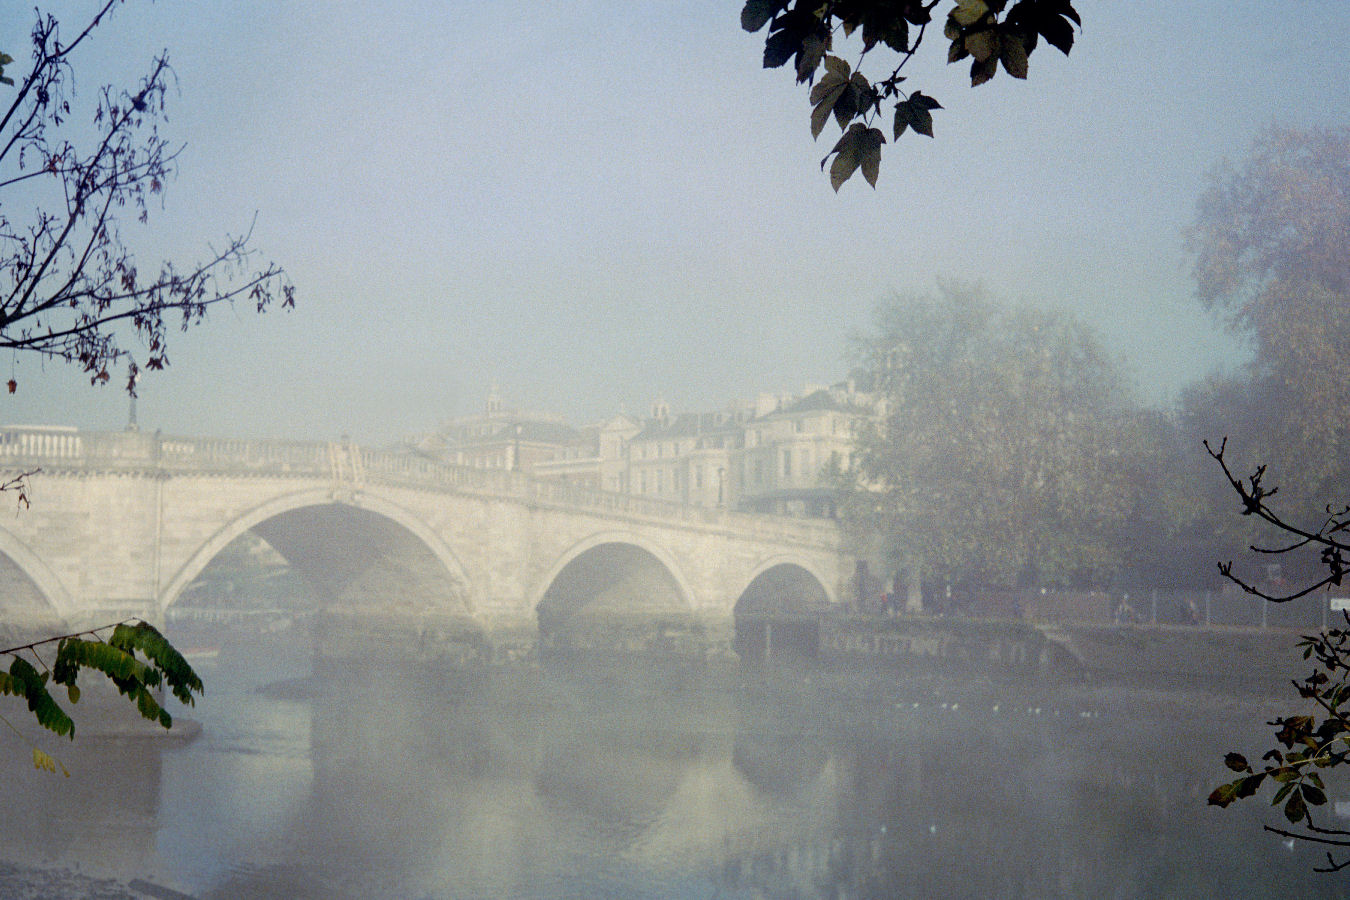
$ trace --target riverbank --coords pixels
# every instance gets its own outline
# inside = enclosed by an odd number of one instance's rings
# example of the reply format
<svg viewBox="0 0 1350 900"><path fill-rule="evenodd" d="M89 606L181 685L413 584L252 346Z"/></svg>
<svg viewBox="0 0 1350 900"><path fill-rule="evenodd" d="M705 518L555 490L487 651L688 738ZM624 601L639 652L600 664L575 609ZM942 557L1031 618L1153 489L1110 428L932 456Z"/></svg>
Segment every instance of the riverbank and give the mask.
<svg viewBox="0 0 1350 900"><path fill-rule="evenodd" d="M87 876L67 868L46 868L31 866L20 866L0 861L0 896L8 900L193 900L190 895L139 879L124 882L112 879Z"/></svg>

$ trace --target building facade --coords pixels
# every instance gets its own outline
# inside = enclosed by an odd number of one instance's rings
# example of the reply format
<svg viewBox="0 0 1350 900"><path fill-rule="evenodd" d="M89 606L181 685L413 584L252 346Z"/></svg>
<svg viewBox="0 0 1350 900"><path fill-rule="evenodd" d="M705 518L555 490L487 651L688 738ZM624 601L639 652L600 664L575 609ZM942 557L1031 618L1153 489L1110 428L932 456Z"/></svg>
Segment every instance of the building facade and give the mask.
<svg viewBox="0 0 1350 900"><path fill-rule="evenodd" d="M435 433L410 442L415 451L453 464L522 471L535 477L561 480L599 490L638 495L695 505L804 517L833 517L836 512L836 475L850 468L855 425L870 414L872 399L846 382L829 387L809 387L799 395L762 394L753 401L737 401L716 412L672 413L665 401L655 401L644 419L623 412L597 424L573 429L556 416L505 411L494 388L483 415L451 420Z"/></svg>

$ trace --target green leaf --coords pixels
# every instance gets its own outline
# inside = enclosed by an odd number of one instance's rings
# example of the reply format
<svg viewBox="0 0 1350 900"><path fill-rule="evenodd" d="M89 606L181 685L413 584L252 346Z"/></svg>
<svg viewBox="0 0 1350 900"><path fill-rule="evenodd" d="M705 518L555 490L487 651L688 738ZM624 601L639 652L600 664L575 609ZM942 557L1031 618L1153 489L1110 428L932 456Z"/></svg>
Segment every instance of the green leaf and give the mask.
<svg viewBox="0 0 1350 900"><path fill-rule="evenodd" d="M752 33L761 29L779 9L779 4L771 0L747 0L741 12L741 25L744 30Z"/></svg>
<svg viewBox="0 0 1350 900"><path fill-rule="evenodd" d="M841 80L845 81L851 77L851 69L848 63L844 60L836 56L826 56L824 59L824 65L828 73L837 77Z"/></svg>
<svg viewBox="0 0 1350 900"><path fill-rule="evenodd" d="M985 61L973 60L971 67L971 79L972 87L976 87L993 79L998 71L998 58L992 56Z"/></svg>
<svg viewBox="0 0 1350 900"><path fill-rule="evenodd" d="M811 117L811 129L813 138L818 138L825 124L849 88L849 82L830 71L812 90L811 100L815 105Z"/></svg>
<svg viewBox="0 0 1350 900"><path fill-rule="evenodd" d="M1237 780L1234 784L1236 798L1241 799L1255 795L1260 786L1264 781L1266 773L1259 772Z"/></svg>
<svg viewBox="0 0 1350 900"><path fill-rule="evenodd" d="M871 186L875 189L878 176L881 153L881 146L886 142L881 130L870 127L864 135L862 143L860 167L864 177Z"/></svg>
<svg viewBox="0 0 1350 900"><path fill-rule="evenodd" d="M1289 797L1283 811L1287 819L1292 823L1296 823L1303 820L1307 817L1307 808L1301 792L1295 791Z"/></svg>
<svg viewBox="0 0 1350 900"><path fill-rule="evenodd" d="M11 688L17 686L20 694L25 697L29 709L41 726L61 736L68 736L73 740L74 732L74 723L53 699L46 689L46 676L40 674L30 663L19 657L14 657L10 665Z"/></svg>
<svg viewBox="0 0 1350 900"><path fill-rule="evenodd" d="M847 86L847 80L833 73L827 73L812 89L809 96L810 101L813 105L818 104L834 91Z"/></svg>
<svg viewBox="0 0 1350 900"><path fill-rule="evenodd" d="M129 649L98 641L90 641L77 638L67 638L60 643L53 670L56 683L67 685L74 685L80 668L90 668L103 673L118 685L131 682L156 686L160 683L161 677L159 673L144 663L136 659Z"/></svg>
<svg viewBox="0 0 1350 900"><path fill-rule="evenodd" d="M999 35L992 29L986 29L965 35L964 48L976 61L983 63L991 59L998 53L1000 45Z"/></svg>
<svg viewBox="0 0 1350 900"><path fill-rule="evenodd" d="M938 109L942 108L939 102L935 99L922 93L921 91L915 90L909 99L910 103L927 110Z"/></svg>
<svg viewBox="0 0 1350 900"><path fill-rule="evenodd" d="M819 67L830 46L828 34L823 36L817 33L813 33L808 35L803 39L797 61L797 78L799 82L804 82L811 78Z"/></svg>
<svg viewBox="0 0 1350 900"><path fill-rule="evenodd" d="M1045 20L1038 29L1048 42L1066 55L1070 53L1075 39L1072 26L1063 19L1055 18Z"/></svg>
<svg viewBox="0 0 1350 900"><path fill-rule="evenodd" d="M1207 800L1208 805L1214 805L1225 808L1231 804L1236 798L1236 783L1228 783L1216 787Z"/></svg>
<svg viewBox="0 0 1350 900"><path fill-rule="evenodd" d="M200 694L204 689L201 680L184 658L160 632L148 623L142 621L133 626L118 626L127 628L127 632L122 632L132 648L141 652L163 676L174 696L187 705L194 705L193 693ZM115 628L113 642L118 638L119 631ZM147 684L159 683L146 680Z"/></svg>
<svg viewBox="0 0 1350 900"><path fill-rule="evenodd" d="M881 5L870 7L864 14L863 27L863 41L865 50L869 50L879 42L885 43L889 48L899 53L906 53L909 49L909 24L899 10Z"/></svg>
<svg viewBox="0 0 1350 900"><path fill-rule="evenodd" d="M989 4L983 0L957 0L955 8L950 13L951 19L961 26L969 26L984 16L989 12Z"/></svg>
<svg viewBox="0 0 1350 900"><path fill-rule="evenodd" d="M930 109L941 108L937 101L916 90L908 100L896 104L894 126L894 136L897 140L907 128L911 127L918 133L933 137L933 122Z"/></svg>
<svg viewBox="0 0 1350 900"><path fill-rule="evenodd" d="M1227 767L1238 772L1246 772L1250 773L1251 769L1245 757L1239 753L1233 752L1226 754L1224 762Z"/></svg>
<svg viewBox="0 0 1350 900"><path fill-rule="evenodd" d="M1313 806L1326 805L1327 799L1325 792L1321 789L1310 784L1304 784L1301 788L1301 793L1306 804Z"/></svg>
<svg viewBox="0 0 1350 900"><path fill-rule="evenodd" d="M1306 742L1314 724L1312 716L1293 716L1288 718L1278 719L1273 723L1282 726L1275 732L1275 737L1287 748L1292 748L1295 743Z"/></svg>
<svg viewBox="0 0 1350 900"><path fill-rule="evenodd" d="M766 40L763 58L763 68L769 68L781 67L800 51L802 44L802 36L798 33L784 29L770 34Z"/></svg>
<svg viewBox="0 0 1350 900"><path fill-rule="evenodd" d="M831 152L836 154L830 170L830 178L833 189L837 192L842 185L857 169L861 163L862 155L862 134L868 129L860 123L854 123L842 136Z"/></svg>
<svg viewBox="0 0 1350 900"><path fill-rule="evenodd" d="M1225 808L1235 800L1253 796L1266 777L1266 773L1258 772L1217 787L1209 796L1207 803Z"/></svg>
<svg viewBox="0 0 1350 900"><path fill-rule="evenodd" d="M836 104L835 113L839 125L842 129L856 116L864 112L872 105L874 95L870 84L861 72L854 72L851 78L846 92L840 103Z"/></svg>
<svg viewBox="0 0 1350 900"><path fill-rule="evenodd" d="M1021 35L1014 33L1005 32L1001 37L1000 44L1000 60L1005 70L1011 76L1021 79L1026 79L1028 71L1028 56L1026 47Z"/></svg>
<svg viewBox="0 0 1350 900"><path fill-rule="evenodd" d="M1027 48L1029 53L1034 46L1036 33L1044 36L1046 40L1066 55L1070 54L1074 41L1074 25L1082 26L1081 19L1070 0L1021 0L1009 14L1007 22L1026 30L1028 35Z"/></svg>

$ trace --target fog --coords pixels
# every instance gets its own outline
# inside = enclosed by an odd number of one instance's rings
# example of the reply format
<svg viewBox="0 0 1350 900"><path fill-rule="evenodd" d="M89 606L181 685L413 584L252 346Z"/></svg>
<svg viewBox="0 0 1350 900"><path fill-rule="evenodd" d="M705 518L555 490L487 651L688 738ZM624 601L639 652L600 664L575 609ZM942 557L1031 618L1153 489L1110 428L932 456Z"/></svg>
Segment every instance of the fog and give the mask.
<svg viewBox="0 0 1350 900"><path fill-rule="evenodd" d="M836 129L812 141L807 87L761 65L764 35L741 31L738 4L319 2L196 4L127 0L73 61L72 134L81 138L99 84L133 82L163 47L174 66L164 130L180 153L176 175L124 237L150 270L162 258L188 262L240 232L296 286L295 309L214 306L202 324L168 334L168 367L142 377L136 397L55 360L15 352L0 408L0 482L27 471L24 496L1 486L0 589L0 648L133 617L161 626L207 683L195 707L170 702L176 727L156 733L106 684L87 690L74 743L40 732L17 698L3 698L0 895L126 898L1002 898L1344 896L1344 878L1314 873L1321 849L1262 831L1281 817L1264 795L1222 811L1206 804L1230 751L1270 746L1269 720L1294 709L1289 679L1307 674L1293 643L1341 609L1323 594L1274 607L1221 582L1213 566L1253 541L1198 438L1236 434L1243 464L1281 448L1274 423L1286 396L1243 366L1284 337L1231 328L1201 303L1187 238L1204 191L1231 174L1266 130L1350 127L1342 45L1350 10L1343 2L1077 3L1085 22L1068 57L1042 46L1024 82L1005 76L972 90L966 65L916 58L913 84L941 99L932 139L911 133L886 146L875 190L857 176L835 192L821 166ZM1270 459L1304 507L1345 476L1344 453ZM1320 563L1241 558L1235 572L1274 591L1320 576ZM31 11L0 20L0 49L25 62ZM1328 772L1324 822L1344 824L1350 785ZM30 768L29 745L53 753L69 779ZM99 6L80 0L55 10L73 27ZM30 198L19 184L0 213L19 222ZM1340 444L1338 386L1326 419ZM1036 398L1054 394L1054 414L1037 420ZM942 376L906 381L908 363Z"/></svg>
<svg viewBox="0 0 1350 900"><path fill-rule="evenodd" d="M300 292L295 312L257 317L245 309L214 311L208 327L172 337L169 369L143 382L140 424L172 433L386 441L476 409L494 380L514 403L586 422L663 397L680 409L715 408L729 399L843 377L847 333L866 326L871 308L893 292L930 289L936 276L977 279L1001 296L1072 308L1094 321L1129 362L1147 397L1167 398L1185 381L1230 362L1237 349L1195 305L1180 236L1210 169L1241 156L1261 126L1331 124L1347 117L1336 39L1341 3L1323 0L1280 11L1258 2L1203 5L1183 16L1169 3L1094 4L1071 57L1039 53L1026 83L1003 78L971 91L961 66L931 65L915 74L944 104L934 140L907 139L886 155L877 191L851 182L835 196L818 165L830 142L810 140L806 97L785 72L761 69L762 41L739 30L735 5L683 4L677 11L620 4L356 4L336 14L324 3L238 4L208 11L176 4L129 4L100 29L75 73L84 101L102 81L137 76L154 52L168 47L177 78L167 130L187 148L147 235L130 235L149 257L196 258L208 244L254 225L253 246L286 269ZM84 378L59 366L21 358L13 361L23 389L4 400L4 421L120 428L127 403L115 390L83 391ZM0 24L5 46L23 48L29 21L13 15Z"/></svg>

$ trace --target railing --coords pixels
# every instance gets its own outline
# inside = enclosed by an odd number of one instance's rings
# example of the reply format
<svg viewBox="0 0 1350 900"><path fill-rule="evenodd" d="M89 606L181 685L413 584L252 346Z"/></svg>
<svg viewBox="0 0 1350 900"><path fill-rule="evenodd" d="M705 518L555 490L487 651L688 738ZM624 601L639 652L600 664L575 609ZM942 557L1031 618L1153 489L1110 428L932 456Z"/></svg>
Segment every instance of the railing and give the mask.
<svg viewBox="0 0 1350 900"><path fill-rule="evenodd" d="M73 429L53 427L0 428L0 458L9 457L55 459L74 459L82 457L84 453L82 435Z"/></svg>
<svg viewBox="0 0 1350 900"><path fill-rule="evenodd" d="M369 482L517 499L527 503L635 517L727 527L742 533L761 533L774 539L793 538L802 542L830 544L837 540L837 530L831 522L735 512L645 497L600 491L556 480L534 479L515 471L454 466L410 453L362 448L344 443L169 437L141 432L82 432L68 428L29 426L0 426L0 471L42 470L47 473L129 471L170 474L211 474L247 477L290 476L321 478L354 486Z"/></svg>

